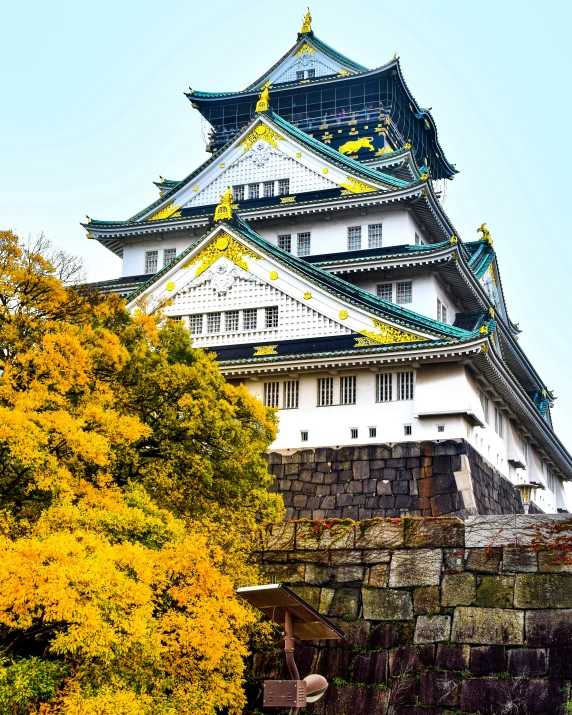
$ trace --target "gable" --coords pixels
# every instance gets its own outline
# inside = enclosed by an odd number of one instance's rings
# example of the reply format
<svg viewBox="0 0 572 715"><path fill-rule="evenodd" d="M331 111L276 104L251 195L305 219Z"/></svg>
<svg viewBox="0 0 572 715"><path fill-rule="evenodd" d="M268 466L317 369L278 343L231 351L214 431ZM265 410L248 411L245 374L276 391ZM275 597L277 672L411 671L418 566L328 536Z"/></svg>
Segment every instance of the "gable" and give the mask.
<svg viewBox="0 0 572 715"><path fill-rule="evenodd" d="M301 71L314 70L315 77L319 77L336 74L344 69L340 63L333 60L307 42L305 40L298 48L293 51L291 55L277 66L265 79L265 83L270 82L274 84L298 81L297 72Z"/></svg>

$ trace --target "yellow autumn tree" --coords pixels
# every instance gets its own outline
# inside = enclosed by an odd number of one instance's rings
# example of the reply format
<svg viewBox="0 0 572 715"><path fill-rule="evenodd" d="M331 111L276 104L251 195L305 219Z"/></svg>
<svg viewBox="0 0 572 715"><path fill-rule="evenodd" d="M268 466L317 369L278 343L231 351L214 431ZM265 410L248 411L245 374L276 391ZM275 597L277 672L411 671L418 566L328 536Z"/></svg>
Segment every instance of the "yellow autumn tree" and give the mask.
<svg viewBox="0 0 572 715"><path fill-rule="evenodd" d="M0 689L0 714L50 713L116 715L241 712L244 701L242 686L245 633L253 618L234 594L235 587L257 577L248 559L256 521L281 517L280 499L266 492L270 479L261 454L275 436L275 417L242 387L226 384L212 358L193 348L188 333L176 322L140 311L131 316L116 296L102 298L74 288L78 266L40 239L35 245L25 245L11 232L0 232Z"/></svg>

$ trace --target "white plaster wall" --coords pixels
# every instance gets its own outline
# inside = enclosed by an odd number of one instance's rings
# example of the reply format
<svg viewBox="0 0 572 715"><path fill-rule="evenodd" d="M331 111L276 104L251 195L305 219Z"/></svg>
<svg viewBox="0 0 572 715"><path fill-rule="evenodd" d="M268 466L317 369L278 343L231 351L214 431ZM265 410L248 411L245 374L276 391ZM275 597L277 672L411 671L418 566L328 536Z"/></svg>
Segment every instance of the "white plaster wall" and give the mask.
<svg viewBox="0 0 572 715"><path fill-rule="evenodd" d="M145 270L145 251L156 250L159 252L158 259L158 271L163 267L163 249L175 248L177 251L177 255L187 248L197 237L169 237L161 240L151 239L144 241L129 243L124 246L123 257L122 276L132 276L144 274Z"/></svg>

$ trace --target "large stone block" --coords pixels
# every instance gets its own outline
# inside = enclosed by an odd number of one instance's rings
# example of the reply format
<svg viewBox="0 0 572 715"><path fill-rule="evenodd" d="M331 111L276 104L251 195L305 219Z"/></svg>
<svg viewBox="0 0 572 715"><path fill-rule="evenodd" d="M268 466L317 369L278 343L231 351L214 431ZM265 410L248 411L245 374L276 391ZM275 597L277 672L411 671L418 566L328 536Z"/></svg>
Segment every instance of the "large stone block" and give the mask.
<svg viewBox="0 0 572 715"><path fill-rule="evenodd" d="M401 676L418 672L434 665L435 649L435 645L423 645L421 646L401 646L391 650L389 654L389 669L391 677Z"/></svg>
<svg viewBox="0 0 572 715"><path fill-rule="evenodd" d="M283 564L269 563L264 565L264 570L265 574L270 575L275 578L275 582L282 582L290 584L305 582L304 581L306 565L302 563L285 563Z"/></svg>
<svg viewBox="0 0 572 715"><path fill-rule="evenodd" d="M545 676L547 669L547 653L546 649L517 648L509 650L508 655L508 670L510 674L516 677L526 676L527 677L534 677Z"/></svg>
<svg viewBox="0 0 572 715"><path fill-rule="evenodd" d="M320 606L320 600L321 590L319 587L311 586L294 586L292 589L298 596L311 605L314 609L319 610Z"/></svg>
<svg viewBox="0 0 572 715"><path fill-rule="evenodd" d="M401 676L392 678L391 684L390 705L390 713L396 712L396 707L416 704L418 702L419 688L419 680L417 676L413 675L403 675Z"/></svg>
<svg viewBox="0 0 572 715"><path fill-rule="evenodd" d="M339 549L354 549L354 527L342 524L335 524L329 529L323 525L319 524L316 525L311 522L301 522L296 525L296 548L302 550Z"/></svg>
<svg viewBox="0 0 572 715"><path fill-rule="evenodd" d="M332 684L328 689L325 696L309 708L318 715L369 715L373 713L386 714L389 703L389 690L377 688L362 688L355 686L337 686Z"/></svg>
<svg viewBox="0 0 572 715"><path fill-rule="evenodd" d="M367 621L347 621L340 618L331 618L332 622L340 628L344 633L344 639L333 641L325 641L326 644L330 646L335 643L335 648L358 650L367 648L371 629L371 624Z"/></svg>
<svg viewBox="0 0 572 715"><path fill-rule="evenodd" d="M335 592L333 599L328 612L330 615L342 617L356 618L359 612L360 598L359 589L347 588L338 588Z"/></svg>
<svg viewBox="0 0 572 715"><path fill-rule="evenodd" d="M416 549L410 550L397 551L393 554L390 569L389 587L395 587L439 585L440 581L442 561L442 549Z"/></svg>
<svg viewBox="0 0 572 715"><path fill-rule="evenodd" d="M572 644L572 610L568 609L556 610L534 610L526 611L526 641L528 646L533 647L547 647L561 645L568 645Z"/></svg>
<svg viewBox="0 0 572 715"><path fill-rule="evenodd" d="M441 604L446 607L455 606L467 606L472 605L476 597L476 579L473 573L464 572L455 574L445 574L442 579Z"/></svg>
<svg viewBox="0 0 572 715"><path fill-rule="evenodd" d="M572 678L572 646L556 646L549 649L549 660L548 675L552 678L563 678L568 679Z"/></svg>
<svg viewBox="0 0 572 715"><path fill-rule="evenodd" d="M403 546L404 540L404 527L403 520L378 519L374 519L361 525L356 534L356 548L367 549L378 549L399 548Z"/></svg>
<svg viewBox="0 0 572 715"><path fill-rule="evenodd" d="M476 605L483 607L496 608L512 608L514 604L514 587L515 581L514 576L484 575L481 579L477 589L476 600Z"/></svg>
<svg viewBox="0 0 572 715"><path fill-rule="evenodd" d="M533 609L538 608L572 608L572 576L556 574L520 574L516 576L515 597L515 606L519 608Z"/></svg>
<svg viewBox="0 0 572 715"><path fill-rule="evenodd" d="M306 563L305 578L306 583L314 585L320 585L328 583L331 579L331 571L330 566L310 563Z"/></svg>
<svg viewBox="0 0 572 715"><path fill-rule="evenodd" d="M295 537L295 525L292 523L284 523L280 524L272 524L265 528L261 533L262 545L264 550L273 551L288 551L294 549Z"/></svg>
<svg viewBox="0 0 572 715"><path fill-rule="evenodd" d="M570 553L564 550L554 549L549 550L542 550L538 552L538 557L539 571L546 573L572 573L572 562L570 558Z"/></svg>
<svg viewBox="0 0 572 715"><path fill-rule="evenodd" d="M484 548L516 545L517 541L516 530L516 515L506 515L490 516L480 515L476 516L468 517L465 522L465 544L466 548Z"/></svg>
<svg viewBox="0 0 572 715"><path fill-rule="evenodd" d="M361 553L361 559L364 564L371 564L382 563L389 564L391 557L391 551L384 549L367 549Z"/></svg>
<svg viewBox="0 0 572 715"><path fill-rule="evenodd" d="M419 699L423 704L436 705L446 707L457 707L460 701L461 683L460 677L452 673L444 672L422 672L420 675L419 690Z"/></svg>
<svg viewBox="0 0 572 715"><path fill-rule="evenodd" d="M417 618L414 639L414 643L427 643L448 641L451 633L451 617L447 615L436 615L428 616L424 615Z"/></svg>
<svg viewBox="0 0 572 715"><path fill-rule="evenodd" d="M507 669L506 654L506 648L503 646L493 645L491 646L480 646L471 648L470 663L470 670L473 675L479 677L500 673L504 673Z"/></svg>
<svg viewBox="0 0 572 715"><path fill-rule="evenodd" d="M471 647L465 644L460 644L438 643L435 666L442 670L446 670L461 671L469 669Z"/></svg>
<svg viewBox="0 0 572 715"><path fill-rule="evenodd" d="M513 680L495 679L472 679L463 681L461 693L461 710L473 713L479 713L483 715L500 715L499 707L504 708L505 713L517 713L521 715L543 715L560 712L567 699L567 690L563 681L553 680L529 680L523 679Z"/></svg>
<svg viewBox="0 0 572 715"><path fill-rule="evenodd" d="M353 663L353 679L355 683L374 684L384 684L387 680L388 656L387 652L361 654L356 656Z"/></svg>
<svg viewBox="0 0 572 715"><path fill-rule="evenodd" d="M428 586L424 587L419 587L415 588L413 593L414 607L414 616L430 613L437 613L440 609L440 592L438 586Z"/></svg>
<svg viewBox="0 0 572 715"><path fill-rule="evenodd" d="M465 607L458 607L455 611L453 622L452 641L473 644L494 645L522 645L524 641L524 612L505 609Z"/></svg>
<svg viewBox="0 0 572 715"><path fill-rule="evenodd" d="M532 573L538 571L538 557L535 551L506 547L503 551L502 572L528 572Z"/></svg>
<svg viewBox="0 0 572 715"><path fill-rule="evenodd" d="M413 618L413 611L411 593L406 591L402 591L387 589L364 588L362 591L363 613L364 618L368 620L408 620Z"/></svg>
<svg viewBox="0 0 572 715"><path fill-rule="evenodd" d="M332 582L339 583L362 582L364 575L364 567L360 565L355 565L347 564L345 565L332 566Z"/></svg>
<svg viewBox="0 0 572 715"><path fill-rule="evenodd" d="M379 587L384 588L387 586L388 574L388 564L376 564L370 568L368 585L374 587Z"/></svg>
<svg viewBox="0 0 572 715"><path fill-rule="evenodd" d="M472 548L467 550L465 566L467 570L485 573L499 573L502 558L503 550L499 548Z"/></svg>
<svg viewBox="0 0 572 715"><path fill-rule="evenodd" d="M391 623L386 623L381 623L373 628L371 632L370 642L370 646L373 650L394 648L401 645L413 643L413 623L403 623L405 622Z"/></svg>
<svg viewBox="0 0 572 715"><path fill-rule="evenodd" d="M322 675L331 682L336 678L347 680L351 662L352 654L350 650L346 649L331 649L327 648L320 651L317 662L316 671L318 674Z"/></svg>
<svg viewBox="0 0 572 715"><path fill-rule="evenodd" d="M431 547L457 547L462 548L464 545L464 524L456 519L443 518L441 519L405 519L405 545L412 548Z"/></svg>

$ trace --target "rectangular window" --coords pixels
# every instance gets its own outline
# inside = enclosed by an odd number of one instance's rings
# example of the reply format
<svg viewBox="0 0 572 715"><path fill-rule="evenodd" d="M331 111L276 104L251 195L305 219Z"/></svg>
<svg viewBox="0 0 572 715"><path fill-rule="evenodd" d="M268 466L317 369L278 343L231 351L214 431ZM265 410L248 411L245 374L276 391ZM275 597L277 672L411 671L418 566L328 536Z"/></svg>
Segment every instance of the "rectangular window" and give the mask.
<svg viewBox="0 0 572 715"><path fill-rule="evenodd" d="M368 226L368 248L382 248L382 224L373 224Z"/></svg>
<svg viewBox="0 0 572 715"><path fill-rule="evenodd" d="M361 226L347 227L348 235L347 245L349 251L361 249Z"/></svg>
<svg viewBox="0 0 572 715"><path fill-rule="evenodd" d="M258 183L253 183L248 185L248 199L256 199L260 198L260 184Z"/></svg>
<svg viewBox="0 0 572 715"><path fill-rule="evenodd" d="M437 319L438 321L442 321L442 304L440 300L441 299L437 299Z"/></svg>
<svg viewBox="0 0 572 715"><path fill-rule="evenodd" d="M437 428L437 432L440 433L444 433L445 431L445 426L443 425L438 425Z"/></svg>
<svg viewBox="0 0 572 715"><path fill-rule="evenodd" d="M257 330L257 309L247 309L243 311L243 330Z"/></svg>
<svg viewBox="0 0 572 715"><path fill-rule="evenodd" d="M264 383L264 405L270 407L277 408L279 401L279 390L280 384L277 380L276 382L268 382Z"/></svg>
<svg viewBox="0 0 572 715"><path fill-rule="evenodd" d="M375 438L377 435L377 428L375 427L369 427L369 437L371 438Z"/></svg>
<svg viewBox="0 0 572 715"><path fill-rule="evenodd" d="M198 335L202 334L203 330L203 314L198 314L194 315L189 315L189 330L192 335Z"/></svg>
<svg viewBox="0 0 572 715"><path fill-rule="evenodd" d="M278 235L278 247L287 252L291 253L291 234L287 234L283 235Z"/></svg>
<svg viewBox="0 0 572 715"><path fill-rule="evenodd" d="M207 315L207 333L219 333L221 328L221 313L211 313Z"/></svg>
<svg viewBox="0 0 572 715"><path fill-rule="evenodd" d="M245 198L245 186L243 185L236 185L234 186L233 187L233 197L235 201L239 202L244 200Z"/></svg>
<svg viewBox="0 0 572 715"><path fill-rule="evenodd" d="M278 195L288 195L290 192L290 182L289 178L285 178L287 179L282 179L278 180Z"/></svg>
<svg viewBox="0 0 572 715"><path fill-rule="evenodd" d="M499 409L495 408L495 431L502 439L504 435L504 419L502 414Z"/></svg>
<svg viewBox="0 0 572 715"><path fill-rule="evenodd" d="M379 402L392 401L392 373L378 373L376 376L376 401Z"/></svg>
<svg viewBox="0 0 572 715"><path fill-rule="evenodd" d="M397 388L398 392L397 397L398 400L412 400L413 398L414 375L413 371L409 371L405 372L397 372Z"/></svg>
<svg viewBox="0 0 572 715"><path fill-rule="evenodd" d="M301 71L296 71L296 80L299 81L304 79L304 72L303 70Z"/></svg>
<svg viewBox="0 0 572 715"><path fill-rule="evenodd" d="M278 306L274 306L270 307L265 307L265 328L269 329L278 327Z"/></svg>
<svg viewBox="0 0 572 715"><path fill-rule="evenodd" d="M411 280L406 282L400 282L396 283L396 303L401 304L412 303L412 284Z"/></svg>
<svg viewBox="0 0 572 715"><path fill-rule="evenodd" d="M316 73L315 69L310 69L308 70L307 71L307 78L315 78L315 73Z"/></svg>
<svg viewBox="0 0 572 715"><path fill-rule="evenodd" d="M168 249L164 249L163 254L163 266L165 266L169 264L176 256L176 249L174 248L170 248Z"/></svg>
<svg viewBox="0 0 572 715"><path fill-rule="evenodd" d="M481 405L483 410L485 422L489 424L489 400L483 392L479 390L479 394Z"/></svg>
<svg viewBox="0 0 572 715"><path fill-rule="evenodd" d="M415 245L421 245L421 242L420 237L418 233L415 233Z"/></svg>
<svg viewBox="0 0 572 715"><path fill-rule="evenodd" d="M377 295L381 298L392 303L393 299L393 283L385 283L383 284L377 284Z"/></svg>
<svg viewBox="0 0 572 715"><path fill-rule="evenodd" d="M442 322L447 323L447 308L443 303L442 308Z"/></svg>
<svg viewBox="0 0 572 715"><path fill-rule="evenodd" d="M340 378L340 404L356 404L356 376L345 376Z"/></svg>
<svg viewBox="0 0 572 715"><path fill-rule="evenodd" d="M528 465L529 461L529 448L527 443L525 440L521 438L521 448L525 463Z"/></svg>
<svg viewBox="0 0 572 715"><path fill-rule="evenodd" d="M284 381L284 390L283 409L297 409L299 405L299 381L297 380Z"/></svg>
<svg viewBox="0 0 572 715"><path fill-rule="evenodd" d="M310 255L311 247L311 232L305 232L297 234L297 255L301 257L305 256Z"/></svg>
<svg viewBox="0 0 572 715"><path fill-rule="evenodd" d="M229 311L225 313L225 331L230 332L238 331L239 327L239 311L237 310L235 311Z"/></svg>
<svg viewBox="0 0 572 715"><path fill-rule="evenodd" d="M353 439L357 439L358 437L358 428L350 428L350 438Z"/></svg>
<svg viewBox="0 0 572 715"><path fill-rule="evenodd" d="M412 434L412 425L404 425L404 435L407 436L411 436Z"/></svg>
<svg viewBox="0 0 572 715"><path fill-rule="evenodd" d="M148 274L156 273L158 265L158 253L157 249L152 251L145 251L145 273Z"/></svg>
<svg viewBox="0 0 572 715"><path fill-rule="evenodd" d="M301 441L303 442L307 442L308 440L308 431L305 430L300 432L301 436Z"/></svg>
<svg viewBox="0 0 572 715"><path fill-rule="evenodd" d="M263 196L266 198L274 196L274 181L268 181L263 183Z"/></svg>
<svg viewBox="0 0 572 715"><path fill-rule="evenodd" d="M319 378L317 382L318 393L317 398L318 406L328 406L333 404L333 376L328 378Z"/></svg>

